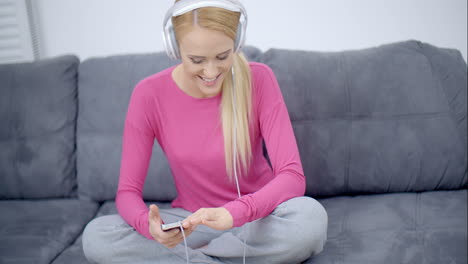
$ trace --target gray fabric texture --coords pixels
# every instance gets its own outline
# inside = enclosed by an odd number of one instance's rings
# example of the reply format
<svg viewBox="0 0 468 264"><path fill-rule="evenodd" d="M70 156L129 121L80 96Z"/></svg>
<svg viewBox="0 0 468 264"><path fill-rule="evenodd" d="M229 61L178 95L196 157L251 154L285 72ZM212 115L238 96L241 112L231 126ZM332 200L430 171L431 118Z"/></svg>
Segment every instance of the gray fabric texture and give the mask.
<svg viewBox="0 0 468 264"><path fill-rule="evenodd" d="M0 91L0 128L0 198L4 199L76 197L75 141L77 86L76 82L77 76L78 58L74 56L62 56L32 63L10 64L0 65L0 78L1 82Z"/></svg>
<svg viewBox="0 0 468 264"><path fill-rule="evenodd" d="M69 247L60 254L60 256L55 259L52 263L55 264L87 264L89 263L86 258L83 251L82 238L81 234L77 240ZM109 201L103 203L99 209L94 219L102 216L109 215L118 214L114 201ZM169 202L164 203L155 201L146 201L146 205L149 207L151 203L152 204L156 204L159 208L164 209L172 208Z"/></svg>
<svg viewBox="0 0 468 264"><path fill-rule="evenodd" d="M467 85L466 64L459 53L453 50L441 49L416 41L400 42L359 50L327 53L271 49L264 54L262 61L273 69L276 75L289 111L299 148L307 181L307 194L313 196L327 196L345 194L397 192L458 189L467 187L466 115Z"/></svg>
<svg viewBox="0 0 468 264"><path fill-rule="evenodd" d="M350 197L336 197L319 200L325 207L329 215L329 225L328 240L322 253L310 259L306 264L355 264L370 263L401 264L413 264L417 263L432 264L446 263L459 264L467 263L467 189L455 191L443 191L416 193L404 193L356 196Z"/></svg>
<svg viewBox="0 0 468 264"><path fill-rule="evenodd" d="M29 263L48 264L56 257L78 237L83 230L85 225L92 219L98 208L97 203L86 201L80 201L76 199L55 199L51 200L0 200L0 226L0 263Z"/></svg>
<svg viewBox="0 0 468 264"><path fill-rule="evenodd" d="M165 53L115 56L103 58L95 58L84 61L79 68L79 108L77 128L77 174L80 198L101 201L114 199L117 189L120 167L123 126L131 93L135 85L141 80L146 77L178 63L167 58ZM144 188L143 197L150 200L168 201L176 198L176 191L169 165L165 156L157 141L155 141L153 152ZM245 47L244 52L247 58L258 58L261 51L253 47Z"/></svg>

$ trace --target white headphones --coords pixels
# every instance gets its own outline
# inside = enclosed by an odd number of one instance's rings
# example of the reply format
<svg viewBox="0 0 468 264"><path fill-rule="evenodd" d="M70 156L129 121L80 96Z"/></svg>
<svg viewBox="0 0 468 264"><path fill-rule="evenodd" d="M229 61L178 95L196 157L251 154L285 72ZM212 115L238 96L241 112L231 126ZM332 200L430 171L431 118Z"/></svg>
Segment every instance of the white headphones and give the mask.
<svg viewBox="0 0 468 264"><path fill-rule="evenodd" d="M245 35L247 23L247 14L243 5L237 0L181 0L173 5L166 13L163 23L163 41L168 56L172 59L180 59L180 54L173 27L171 17L178 16L193 10L204 7L216 7L235 12L240 12L241 16L236 35L236 39L234 45L234 52L239 51L243 46L245 42Z"/></svg>

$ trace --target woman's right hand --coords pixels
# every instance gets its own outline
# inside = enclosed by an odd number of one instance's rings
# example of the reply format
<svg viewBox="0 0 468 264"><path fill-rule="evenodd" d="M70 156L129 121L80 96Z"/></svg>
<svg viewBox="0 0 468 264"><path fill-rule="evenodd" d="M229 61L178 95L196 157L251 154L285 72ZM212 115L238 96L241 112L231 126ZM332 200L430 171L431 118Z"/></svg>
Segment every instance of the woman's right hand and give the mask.
<svg viewBox="0 0 468 264"><path fill-rule="evenodd" d="M179 227L175 229L167 231L163 231L161 228L162 220L159 213L159 209L156 205L152 204L149 208L149 215L148 213L149 221L149 231L152 237L158 242L162 244L168 248L173 248L179 244L183 240L183 236ZM184 228L184 232L186 237L187 237L191 234L193 230Z"/></svg>

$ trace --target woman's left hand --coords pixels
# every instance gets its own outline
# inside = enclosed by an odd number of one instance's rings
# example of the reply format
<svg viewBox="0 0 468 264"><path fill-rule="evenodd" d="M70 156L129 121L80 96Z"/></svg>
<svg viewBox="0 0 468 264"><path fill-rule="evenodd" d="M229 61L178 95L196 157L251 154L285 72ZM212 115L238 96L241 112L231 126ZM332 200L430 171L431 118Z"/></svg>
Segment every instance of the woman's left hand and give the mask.
<svg viewBox="0 0 468 264"><path fill-rule="evenodd" d="M183 222L183 228L191 228L192 230L198 225L202 224L217 230L226 230L232 228L233 224L233 218L229 211L223 207L216 208L202 208L198 210L191 215L186 218Z"/></svg>

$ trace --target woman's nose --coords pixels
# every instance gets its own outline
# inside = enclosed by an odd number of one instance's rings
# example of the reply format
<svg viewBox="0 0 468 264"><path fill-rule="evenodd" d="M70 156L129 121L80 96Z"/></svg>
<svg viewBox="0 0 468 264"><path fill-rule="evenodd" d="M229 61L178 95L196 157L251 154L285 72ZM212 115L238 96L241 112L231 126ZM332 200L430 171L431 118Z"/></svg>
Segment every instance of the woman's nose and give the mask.
<svg viewBox="0 0 468 264"><path fill-rule="evenodd" d="M204 77L207 78L215 78L218 74L219 73L218 66L214 63L210 63L212 62L208 63L204 69Z"/></svg>

